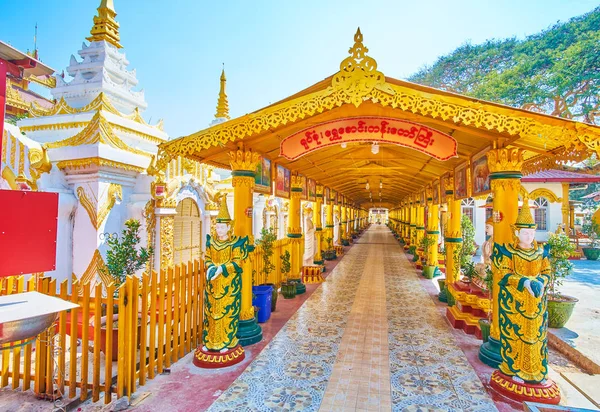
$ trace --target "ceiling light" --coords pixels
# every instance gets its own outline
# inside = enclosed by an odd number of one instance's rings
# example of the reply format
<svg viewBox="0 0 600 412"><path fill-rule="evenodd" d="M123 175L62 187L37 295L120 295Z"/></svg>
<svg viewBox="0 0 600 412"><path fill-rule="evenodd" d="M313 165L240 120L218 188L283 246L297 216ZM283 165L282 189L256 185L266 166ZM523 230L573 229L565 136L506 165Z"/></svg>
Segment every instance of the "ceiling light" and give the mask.
<svg viewBox="0 0 600 412"><path fill-rule="evenodd" d="M381 178L380 181L380 186L379 184L380 189L383 187L382 180Z"/></svg>
<svg viewBox="0 0 600 412"><path fill-rule="evenodd" d="M374 142L372 146L371 150L373 154L378 154L379 152L379 146L377 142Z"/></svg>
<svg viewBox="0 0 600 412"><path fill-rule="evenodd" d="M344 149L347 147L347 143L346 142L342 142L344 143L341 143L341 148Z"/></svg>
<svg viewBox="0 0 600 412"><path fill-rule="evenodd" d="M369 182L367 182L366 185L366 190L369 190L370 188Z"/></svg>

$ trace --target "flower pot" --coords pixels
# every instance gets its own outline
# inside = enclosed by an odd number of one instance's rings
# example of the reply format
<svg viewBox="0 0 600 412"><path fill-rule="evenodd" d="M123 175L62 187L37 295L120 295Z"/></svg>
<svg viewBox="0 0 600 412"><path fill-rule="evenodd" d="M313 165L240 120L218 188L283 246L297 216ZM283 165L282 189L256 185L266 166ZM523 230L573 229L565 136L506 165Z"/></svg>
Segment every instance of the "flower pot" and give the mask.
<svg viewBox="0 0 600 412"><path fill-rule="evenodd" d="M576 303L578 302L578 299L570 296L560 295L561 296L553 295L549 295L548 300L548 326L552 328L562 328L568 321L571 316Z"/></svg>
<svg viewBox="0 0 600 412"><path fill-rule="evenodd" d="M587 260L591 260L593 261L597 260L600 256L600 248L582 248L583 253Z"/></svg>
<svg viewBox="0 0 600 412"><path fill-rule="evenodd" d="M273 313L276 309L276 305L278 294L278 289L276 285L272 283L266 283L261 285L262 286L271 286L273 290L272 293L271 306L271 310Z"/></svg>
<svg viewBox="0 0 600 412"><path fill-rule="evenodd" d="M437 279L438 284L441 292L445 290L445 284L446 280L445 278L443 279Z"/></svg>
<svg viewBox="0 0 600 412"><path fill-rule="evenodd" d="M490 333L491 324L488 319L481 319L478 321L482 335L482 339L484 343L488 341Z"/></svg>
<svg viewBox="0 0 600 412"><path fill-rule="evenodd" d="M437 266L429 265L424 265L422 271L423 276L427 279L433 279L436 267Z"/></svg>
<svg viewBox="0 0 600 412"><path fill-rule="evenodd" d="M295 297L296 295L296 284L292 282L282 282L281 287L281 292L285 299L290 299Z"/></svg>

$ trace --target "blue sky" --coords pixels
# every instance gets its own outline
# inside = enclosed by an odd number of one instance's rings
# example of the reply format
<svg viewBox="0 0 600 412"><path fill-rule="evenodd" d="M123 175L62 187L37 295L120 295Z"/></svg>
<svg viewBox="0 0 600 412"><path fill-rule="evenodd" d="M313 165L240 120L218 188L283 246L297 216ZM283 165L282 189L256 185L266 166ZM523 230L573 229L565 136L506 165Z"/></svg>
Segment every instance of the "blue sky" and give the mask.
<svg viewBox="0 0 600 412"><path fill-rule="evenodd" d="M333 0L280 1L114 0L123 45L130 64L129 69L135 69L149 105L143 116L153 122L164 117L166 130L173 138L204 129L214 117L221 64L225 63L230 110L233 117L248 113L293 94L336 72L352 43L356 28L360 25L370 55L377 60L379 69L387 76L404 78L468 41L476 44L491 38L522 37L535 33L553 24L590 11L599 4L594 0L545 0L383 1ZM0 0L0 39L22 50L33 48L34 25L38 23L38 47L42 61L60 72L67 67L71 53L75 54L89 33L100 0L29 0L26 7L13 0Z"/></svg>

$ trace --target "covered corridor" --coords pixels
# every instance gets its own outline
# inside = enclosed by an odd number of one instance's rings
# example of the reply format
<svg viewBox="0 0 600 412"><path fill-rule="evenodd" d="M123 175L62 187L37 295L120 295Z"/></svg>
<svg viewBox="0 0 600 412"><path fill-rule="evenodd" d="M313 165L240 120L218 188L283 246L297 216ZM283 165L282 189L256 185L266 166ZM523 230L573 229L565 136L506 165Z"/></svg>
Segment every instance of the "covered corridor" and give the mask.
<svg viewBox="0 0 600 412"><path fill-rule="evenodd" d="M434 304L402 250L385 225L372 225L350 250L335 269L254 361L213 405L211 411L235 410L240 411L280 410L325 411L358 410L418 410L419 406L444 410L488 411L495 408L478 377L455 342L449 324L438 312Z"/></svg>

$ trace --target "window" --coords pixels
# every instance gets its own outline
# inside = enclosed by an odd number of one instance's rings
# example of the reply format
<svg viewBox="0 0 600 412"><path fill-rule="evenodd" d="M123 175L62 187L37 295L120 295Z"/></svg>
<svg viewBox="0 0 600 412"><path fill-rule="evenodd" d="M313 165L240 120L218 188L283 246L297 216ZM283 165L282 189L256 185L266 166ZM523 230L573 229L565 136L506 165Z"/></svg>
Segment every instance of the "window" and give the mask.
<svg viewBox="0 0 600 412"><path fill-rule="evenodd" d="M544 231L548 230L547 227L548 203L547 199L542 197L538 197L540 198L535 199L534 204L537 208L534 211L534 219L537 226L537 230Z"/></svg>
<svg viewBox="0 0 600 412"><path fill-rule="evenodd" d="M474 220L475 218L475 202L473 198L467 198L462 200L461 204L461 208L462 214L468 216L471 221L471 222L474 226L475 222Z"/></svg>

